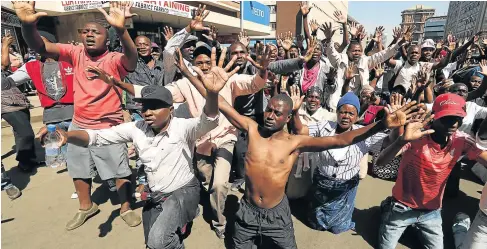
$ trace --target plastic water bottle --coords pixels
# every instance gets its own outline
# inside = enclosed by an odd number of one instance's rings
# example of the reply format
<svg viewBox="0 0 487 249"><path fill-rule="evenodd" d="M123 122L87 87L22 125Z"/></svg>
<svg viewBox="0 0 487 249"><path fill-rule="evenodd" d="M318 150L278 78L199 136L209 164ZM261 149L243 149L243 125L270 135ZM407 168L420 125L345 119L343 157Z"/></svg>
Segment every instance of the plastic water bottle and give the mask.
<svg viewBox="0 0 487 249"><path fill-rule="evenodd" d="M56 132L56 126L54 125L48 125L47 127L48 133L45 137L44 139L45 151L45 157L46 165L51 167L52 168L57 168L62 163L59 161L61 153L61 149L59 145L60 138Z"/></svg>

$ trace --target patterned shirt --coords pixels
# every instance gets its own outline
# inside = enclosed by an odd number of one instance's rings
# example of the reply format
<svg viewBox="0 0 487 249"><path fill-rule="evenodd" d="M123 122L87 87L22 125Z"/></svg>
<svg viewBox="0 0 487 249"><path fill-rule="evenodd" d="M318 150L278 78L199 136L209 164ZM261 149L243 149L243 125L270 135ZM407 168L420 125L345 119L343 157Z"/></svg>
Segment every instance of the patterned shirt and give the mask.
<svg viewBox="0 0 487 249"><path fill-rule="evenodd" d="M383 139L389 135L382 133L378 133L362 141L347 147L336 149L326 150L322 152L319 152L319 157L317 163L317 167L320 174L343 180L349 180L359 173L360 169L360 160L370 151L377 153L381 148ZM311 123L309 126L309 135L315 137L334 136L337 126L337 122L327 121L321 121L323 122ZM352 129L358 129L363 126L353 124Z"/></svg>

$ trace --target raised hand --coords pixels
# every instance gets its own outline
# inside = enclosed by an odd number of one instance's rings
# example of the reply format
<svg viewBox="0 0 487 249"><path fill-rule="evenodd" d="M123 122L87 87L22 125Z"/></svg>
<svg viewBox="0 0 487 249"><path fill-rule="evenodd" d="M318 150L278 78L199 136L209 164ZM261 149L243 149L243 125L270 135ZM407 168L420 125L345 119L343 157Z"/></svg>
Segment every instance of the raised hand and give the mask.
<svg viewBox="0 0 487 249"><path fill-rule="evenodd" d="M300 3L300 6L301 12L303 16L307 16L309 13L312 7L309 7L308 3L306 2L308 1L304 1Z"/></svg>
<svg viewBox="0 0 487 249"><path fill-rule="evenodd" d="M191 74L188 69L185 63L184 62L182 54L179 47L176 47L175 50L174 57L175 61L174 63L175 65L183 75L183 76L187 77Z"/></svg>
<svg viewBox="0 0 487 249"><path fill-rule="evenodd" d="M319 28L319 25L316 20L311 20L310 23L310 27L311 33L315 34Z"/></svg>
<svg viewBox="0 0 487 249"><path fill-rule="evenodd" d="M86 66L88 67L84 70L87 72L91 73L93 75L86 75L87 79L91 81L95 79L99 79L108 84L112 86L115 86L116 84L114 77L105 72L104 70L98 67L90 66Z"/></svg>
<svg viewBox="0 0 487 249"><path fill-rule="evenodd" d="M402 36L401 37L403 41L407 42L411 42L413 32L415 28L414 24L413 26L409 26L405 28L406 29L402 32Z"/></svg>
<svg viewBox="0 0 487 249"><path fill-rule="evenodd" d="M262 71L268 70L267 69L270 62L270 58L271 50L270 45L268 45L264 47L266 48L264 49L260 49L260 51L258 51L258 55L257 58L258 62L255 62L250 55L247 55L247 59L253 66Z"/></svg>
<svg viewBox="0 0 487 249"><path fill-rule="evenodd" d="M352 22L350 24L350 32L351 36L356 37L358 36L358 31L359 25L356 24L358 23Z"/></svg>
<svg viewBox="0 0 487 249"><path fill-rule="evenodd" d="M174 32L172 27L165 26L164 28L163 35L166 41L170 40L174 35Z"/></svg>
<svg viewBox="0 0 487 249"><path fill-rule="evenodd" d="M400 39L402 35L402 32L400 27L395 27L393 30L393 37L395 41L396 39L396 41Z"/></svg>
<svg viewBox="0 0 487 249"><path fill-rule="evenodd" d="M344 76L346 80L350 80L354 78L354 77L358 75L358 71L357 67L355 63L352 63L346 68Z"/></svg>
<svg viewBox="0 0 487 249"><path fill-rule="evenodd" d="M357 38L360 40L363 40L366 36L367 34L363 25L360 25L358 28Z"/></svg>
<svg viewBox="0 0 487 249"><path fill-rule="evenodd" d="M250 39L247 34L247 32L243 31L245 32L240 32L240 34L238 36L239 41L246 47L248 47L250 43Z"/></svg>
<svg viewBox="0 0 487 249"><path fill-rule="evenodd" d="M487 75L487 60L483 59L479 64L479 65L481 68L481 69L480 73L484 75L485 78Z"/></svg>
<svg viewBox="0 0 487 249"><path fill-rule="evenodd" d="M3 37L2 38L2 46L7 47L7 48L11 46L13 44L14 40L14 37L10 34L8 34Z"/></svg>
<svg viewBox="0 0 487 249"><path fill-rule="evenodd" d="M379 79L384 73L384 69L381 63L379 64L374 68L375 70L375 78Z"/></svg>
<svg viewBox="0 0 487 249"><path fill-rule="evenodd" d="M418 87L421 87L427 84L429 80L431 71L427 64L425 64L418 73L416 77L416 83Z"/></svg>
<svg viewBox="0 0 487 249"><path fill-rule="evenodd" d="M110 2L110 6L109 13L108 13L102 8L97 8L105 17L108 23L114 28L119 31L124 30L125 30L125 20L126 18L130 18L137 15L138 14L132 14L130 11L131 6L132 8L133 3L125 1L124 2L112 1L114 2Z"/></svg>
<svg viewBox="0 0 487 249"><path fill-rule="evenodd" d="M430 114L425 112L418 118L416 118L406 125L404 133L402 137L402 140L406 142L410 142L419 139L425 135L434 133L434 129L423 130L429 123L434 117L434 115L429 115ZM430 117L426 118L428 115Z"/></svg>
<svg viewBox="0 0 487 249"><path fill-rule="evenodd" d="M292 45L293 41L293 36L291 31L284 33L284 38L281 42L283 48L287 51L289 51Z"/></svg>
<svg viewBox="0 0 487 249"><path fill-rule="evenodd" d="M403 96L397 93L393 93L390 97L390 103L388 106L389 110L392 112L394 112L402 108L406 103L406 102Z"/></svg>
<svg viewBox="0 0 487 249"><path fill-rule="evenodd" d="M347 16L342 14L342 12L340 11L335 11L334 13L334 17L336 18L338 23L342 24L346 24L347 22Z"/></svg>
<svg viewBox="0 0 487 249"><path fill-rule="evenodd" d="M326 40L331 40L333 36L337 29L333 29L332 27L332 23L330 22L326 23L326 22L319 28L323 31Z"/></svg>
<svg viewBox="0 0 487 249"><path fill-rule="evenodd" d="M302 104L305 97L305 95L301 96L299 86L295 84L296 85L291 86L290 89L290 98L292 99L293 103L292 111L295 113L299 110Z"/></svg>
<svg viewBox="0 0 487 249"><path fill-rule="evenodd" d="M305 56L303 56L301 57L304 63L305 63L311 60L313 56L313 54L318 42L316 37L312 37L312 38L308 40L308 47Z"/></svg>
<svg viewBox="0 0 487 249"><path fill-rule="evenodd" d="M416 101L413 101L403 106L398 110L394 112L390 112L392 111L387 107L385 108L386 114L384 117L383 121L385 125L385 127L389 129L404 126L408 121L412 117L418 114L419 110L423 105L423 104L416 105Z"/></svg>
<svg viewBox="0 0 487 249"><path fill-rule="evenodd" d="M203 34L202 34L208 41L212 42L217 41L217 39L218 31L215 26L211 25L213 26L210 26L210 30L208 34L209 35Z"/></svg>
<svg viewBox="0 0 487 249"><path fill-rule="evenodd" d="M438 40L436 43L436 49L442 49L443 48L443 44L444 44L443 40Z"/></svg>
<svg viewBox="0 0 487 249"><path fill-rule="evenodd" d="M35 10L35 2L37 1L12 1L12 4L17 16L23 24L33 24L37 23L40 17L44 16L48 16L49 15L45 12L38 12L38 14Z"/></svg>
<svg viewBox="0 0 487 249"><path fill-rule="evenodd" d="M216 58L216 48L213 46L211 54L211 62L212 66L208 74L204 74L198 67L193 67L197 74L199 78L202 82L207 91L213 93L218 93L225 85L229 78L235 74L240 68L240 65L230 72L227 72L230 70L237 58L235 55L225 68L223 68L223 65L227 48L223 48L221 53L219 62L217 67Z"/></svg>
<svg viewBox="0 0 487 249"><path fill-rule="evenodd" d="M372 39L377 43L381 43L382 41L382 37L383 33L385 30L383 26L380 26L376 28L375 31L374 35Z"/></svg>
<svg viewBox="0 0 487 249"><path fill-rule="evenodd" d="M199 9L194 10L192 14L192 19L189 26L192 32L193 31L202 31L204 30L209 31L210 29L209 27L205 27L203 23L204 19L209 15L210 11L206 11L206 5L203 5L203 8L200 4L198 8Z"/></svg>

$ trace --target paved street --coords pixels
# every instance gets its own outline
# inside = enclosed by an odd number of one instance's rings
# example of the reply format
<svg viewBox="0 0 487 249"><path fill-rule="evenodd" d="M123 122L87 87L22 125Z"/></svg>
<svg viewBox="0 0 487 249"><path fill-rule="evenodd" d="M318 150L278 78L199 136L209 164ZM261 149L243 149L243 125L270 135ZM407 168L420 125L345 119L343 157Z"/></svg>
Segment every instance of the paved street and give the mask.
<svg viewBox="0 0 487 249"><path fill-rule="evenodd" d="M26 249L59 249L114 248L121 249L144 248L142 225L131 229L120 219L116 194L110 193L106 185L95 184L93 188L93 199L99 204L101 212L89 220L82 227L69 232L64 229L66 223L74 214L78 206L78 201L69 199L74 190L72 182L65 170L41 167L31 174L20 173L16 168L15 154L12 150L14 139L11 128L2 126L2 159L15 184L22 190L23 194L19 199L12 201L3 192L1 197L2 203L2 236L1 247L7 249L21 248ZM386 196L390 195L393 183L369 177L360 183L354 216L356 224L356 230L337 235L326 232L313 231L294 218L296 237L299 248L373 248L376 242L379 219L379 204ZM456 199L445 200L443 212L445 240L445 248L453 248L453 243L451 237L451 220L457 211L465 211L473 218L478 208L478 201L480 197L481 185L477 183L470 173L465 171L461 183L462 194ZM192 249L209 248L225 248L224 242L217 239L202 215L195 220L190 236L185 240L186 248ZM406 242L419 241L412 229L403 239L399 248L417 248L414 244ZM229 213L235 210L237 199L234 192L228 199ZM41 126L42 122L33 122L35 133ZM141 213L142 208L139 202L137 212ZM39 109L34 109L32 113L39 113Z"/></svg>

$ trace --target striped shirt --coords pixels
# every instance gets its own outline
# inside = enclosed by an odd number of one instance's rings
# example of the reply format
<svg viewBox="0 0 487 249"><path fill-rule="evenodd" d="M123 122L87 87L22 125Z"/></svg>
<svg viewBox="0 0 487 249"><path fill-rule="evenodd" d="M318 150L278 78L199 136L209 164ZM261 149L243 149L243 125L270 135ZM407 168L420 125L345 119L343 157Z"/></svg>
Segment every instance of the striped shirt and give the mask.
<svg viewBox="0 0 487 249"><path fill-rule="evenodd" d="M397 178L396 183L392 190L393 198L413 209L418 209L435 210L441 208L443 195L448 177L459 158L463 155L467 155L470 160L476 160L482 151L476 147L474 138L464 132L458 131L451 136L449 141L445 147L441 148L439 144L433 141L430 136L425 136L419 139L406 144L402 149L402 157Z"/></svg>
<svg viewBox="0 0 487 249"><path fill-rule="evenodd" d="M342 180L349 180L359 173L360 169L360 160L370 151L377 153L381 150L383 139L389 135L383 133L379 133L370 137L365 140L347 147L336 149L326 150L322 152L319 152L319 156L317 162L317 167L320 174ZM318 122L309 124L309 135L315 137L334 136L337 126L337 122L327 121ZM360 125L353 125L351 129L357 129L363 127Z"/></svg>

